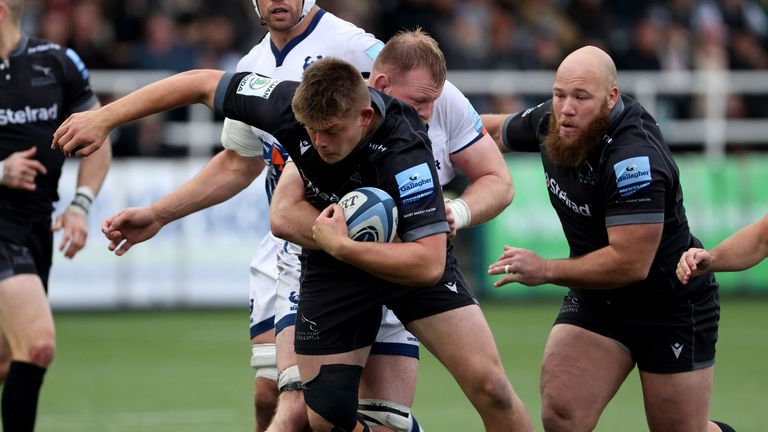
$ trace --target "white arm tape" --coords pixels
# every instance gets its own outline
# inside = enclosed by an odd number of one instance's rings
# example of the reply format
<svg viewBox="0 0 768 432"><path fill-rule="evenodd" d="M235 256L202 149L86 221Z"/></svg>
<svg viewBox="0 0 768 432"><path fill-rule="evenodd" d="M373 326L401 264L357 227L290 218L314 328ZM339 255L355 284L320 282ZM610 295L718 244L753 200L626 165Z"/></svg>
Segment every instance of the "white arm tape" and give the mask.
<svg viewBox="0 0 768 432"><path fill-rule="evenodd" d="M2 185L4 176L4 160L0 160L0 185Z"/></svg>
<svg viewBox="0 0 768 432"><path fill-rule="evenodd" d="M456 228L457 230L465 227L469 225L471 221L471 213L469 208L465 201L461 199L457 198L452 200L446 200L446 204L451 210L456 223Z"/></svg>
<svg viewBox="0 0 768 432"><path fill-rule="evenodd" d="M263 150L261 142L254 133L249 125L229 118L225 118L221 135L221 141L224 148L234 151L244 157L256 157L263 156Z"/></svg>
<svg viewBox="0 0 768 432"><path fill-rule="evenodd" d="M278 388L280 392L296 390L301 390L301 380L298 367L299 366L295 365L287 368L278 374Z"/></svg>

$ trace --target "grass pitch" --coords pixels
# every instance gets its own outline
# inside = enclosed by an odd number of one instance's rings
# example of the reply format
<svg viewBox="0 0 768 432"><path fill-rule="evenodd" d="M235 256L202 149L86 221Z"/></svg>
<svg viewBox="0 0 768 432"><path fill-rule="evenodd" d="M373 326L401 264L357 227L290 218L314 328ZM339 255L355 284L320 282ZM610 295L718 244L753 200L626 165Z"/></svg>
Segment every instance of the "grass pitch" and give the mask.
<svg viewBox="0 0 768 432"><path fill-rule="evenodd" d="M253 426L252 391L253 373L249 366L247 310L169 311L90 313L57 313L58 345L57 357L46 378L38 416L38 431L118 432L129 431L197 432L208 431L251 431ZM740 432L768 430L765 396L768 381L768 300L724 298L722 302L722 315L711 417L729 422ZM483 304L512 384L528 406L538 430L542 430L538 420L540 407L538 388L539 364L546 336L559 304L558 299L537 303L507 304ZM422 350L422 362L414 412L426 431L482 431L479 418L450 376L426 350ZM647 430L637 372L633 373L606 410L596 430L630 432Z"/></svg>

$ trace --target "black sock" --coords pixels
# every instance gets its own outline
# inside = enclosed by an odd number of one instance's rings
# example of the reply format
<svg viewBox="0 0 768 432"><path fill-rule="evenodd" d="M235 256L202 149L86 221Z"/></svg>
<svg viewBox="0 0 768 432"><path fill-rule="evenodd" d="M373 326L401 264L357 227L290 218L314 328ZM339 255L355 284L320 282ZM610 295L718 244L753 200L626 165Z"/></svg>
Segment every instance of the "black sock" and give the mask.
<svg viewBox="0 0 768 432"><path fill-rule="evenodd" d="M710 420L720 428L722 432L735 432L735 429L734 429L729 425L718 421Z"/></svg>
<svg viewBox="0 0 768 432"><path fill-rule="evenodd" d="M1 404L3 431L8 432L32 432L34 428L40 387L41 387L46 369L27 362L12 361L4 385Z"/></svg>

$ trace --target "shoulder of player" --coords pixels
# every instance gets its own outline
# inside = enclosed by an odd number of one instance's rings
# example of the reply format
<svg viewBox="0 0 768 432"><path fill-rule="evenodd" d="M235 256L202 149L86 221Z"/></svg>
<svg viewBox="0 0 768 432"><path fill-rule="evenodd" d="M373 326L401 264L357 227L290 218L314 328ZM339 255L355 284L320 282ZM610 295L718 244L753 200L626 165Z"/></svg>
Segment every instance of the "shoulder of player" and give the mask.
<svg viewBox="0 0 768 432"><path fill-rule="evenodd" d="M359 33L360 32L365 32L364 30L356 25L337 16L321 8L322 15L319 18L315 30L318 31L319 29L321 34L327 34L326 31L343 31Z"/></svg>

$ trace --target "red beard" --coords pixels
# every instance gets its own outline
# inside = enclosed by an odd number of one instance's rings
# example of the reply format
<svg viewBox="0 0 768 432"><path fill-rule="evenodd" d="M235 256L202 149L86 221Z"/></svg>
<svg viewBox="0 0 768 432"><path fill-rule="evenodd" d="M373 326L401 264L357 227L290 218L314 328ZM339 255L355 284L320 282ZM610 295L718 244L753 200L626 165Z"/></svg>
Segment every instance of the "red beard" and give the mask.
<svg viewBox="0 0 768 432"><path fill-rule="evenodd" d="M560 134L558 123L554 114L550 115L550 123L548 132L543 145L544 149L549 157L555 164L569 166L575 168L581 166L592 153L601 146L602 139L609 126L609 120L610 111L607 104L605 104L596 118L589 123L571 142L565 142Z"/></svg>

